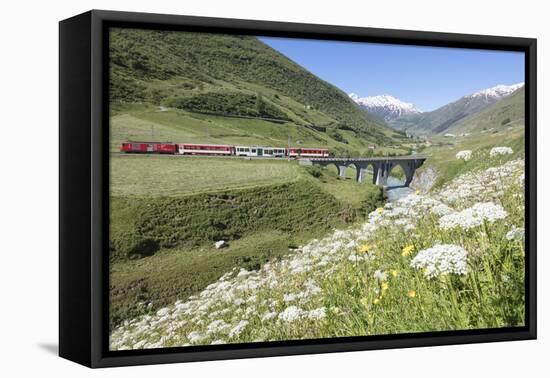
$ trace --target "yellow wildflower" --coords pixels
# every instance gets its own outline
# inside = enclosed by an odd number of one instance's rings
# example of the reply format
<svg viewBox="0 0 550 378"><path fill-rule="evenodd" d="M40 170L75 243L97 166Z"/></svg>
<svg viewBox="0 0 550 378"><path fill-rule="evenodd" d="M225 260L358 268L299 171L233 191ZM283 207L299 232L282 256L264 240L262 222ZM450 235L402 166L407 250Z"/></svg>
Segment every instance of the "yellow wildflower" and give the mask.
<svg viewBox="0 0 550 378"><path fill-rule="evenodd" d="M380 207L376 209L377 213L382 213L384 210L384 208L382 207Z"/></svg>
<svg viewBox="0 0 550 378"><path fill-rule="evenodd" d="M379 298L375 298L377 299L374 299L373 303L376 305L380 303L380 299Z"/></svg>
<svg viewBox="0 0 550 378"><path fill-rule="evenodd" d="M387 290L389 286L387 282L383 282L381 286L382 288L382 290Z"/></svg>
<svg viewBox="0 0 550 378"><path fill-rule="evenodd" d="M397 277L398 275L398 271L394 269L395 270L391 270L391 273L393 277Z"/></svg>
<svg viewBox="0 0 550 378"><path fill-rule="evenodd" d="M369 246L371 245L366 244L362 246L361 245L360 252L364 253L368 253L369 252L371 247Z"/></svg>
<svg viewBox="0 0 550 378"><path fill-rule="evenodd" d="M416 291L414 290L412 290L408 292L408 296L411 298L417 297L416 296Z"/></svg>
<svg viewBox="0 0 550 378"><path fill-rule="evenodd" d="M410 255L411 255L414 249L414 245L408 245L402 249L402 256L406 257Z"/></svg>
<svg viewBox="0 0 550 378"><path fill-rule="evenodd" d="M417 195L419 195L421 193L420 190L416 190L415 193Z"/></svg>

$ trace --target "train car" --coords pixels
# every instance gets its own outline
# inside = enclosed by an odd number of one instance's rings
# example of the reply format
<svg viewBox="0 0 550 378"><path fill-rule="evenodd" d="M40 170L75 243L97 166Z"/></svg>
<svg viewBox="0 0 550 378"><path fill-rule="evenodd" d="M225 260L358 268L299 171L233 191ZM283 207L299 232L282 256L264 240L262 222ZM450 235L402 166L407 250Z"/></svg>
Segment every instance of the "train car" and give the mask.
<svg viewBox="0 0 550 378"><path fill-rule="evenodd" d="M130 141L122 143L120 150L121 152L130 153L147 153L170 154L174 154L176 151L176 145L172 143L160 142L145 142Z"/></svg>
<svg viewBox="0 0 550 378"><path fill-rule="evenodd" d="M285 157L286 155L286 149L281 147L265 147L263 150L263 156L270 157Z"/></svg>
<svg viewBox="0 0 550 378"><path fill-rule="evenodd" d="M300 156L303 157L328 157L329 155L329 151L328 149L318 148L301 148Z"/></svg>
<svg viewBox="0 0 550 378"><path fill-rule="evenodd" d="M230 156L235 154L235 146L229 145L219 145L197 144L177 144L177 153L183 155L213 155Z"/></svg>
<svg viewBox="0 0 550 378"><path fill-rule="evenodd" d="M288 148L287 151L287 156L293 158L298 158L300 155L300 148Z"/></svg>
<svg viewBox="0 0 550 378"><path fill-rule="evenodd" d="M251 146L235 146L235 156L256 157L284 157L286 154L286 149L282 147L273 147Z"/></svg>
<svg viewBox="0 0 550 378"><path fill-rule="evenodd" d="M154 146L154 151L155 153L164 154L175 154L177 149L176 145L171 143L156 143Z"/></svg>
<svg viewBox="0 0 550 378"><path fill-rule="evenodd" d="M329 151L328 149L318 148L305 148L299 147L301 148L291 148L287 149L287 154L288 156L293 158L306 157L329 157Z"/></svg>

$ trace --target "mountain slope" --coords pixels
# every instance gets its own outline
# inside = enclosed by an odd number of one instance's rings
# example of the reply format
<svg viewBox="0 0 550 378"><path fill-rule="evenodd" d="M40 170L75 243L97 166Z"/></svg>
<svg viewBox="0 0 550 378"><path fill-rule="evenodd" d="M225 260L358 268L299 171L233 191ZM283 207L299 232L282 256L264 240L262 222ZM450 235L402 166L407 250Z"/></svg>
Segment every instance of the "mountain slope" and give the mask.
<svg viewBox="0 0 550 378"><path fill-rule="evenodd" d="M516 85L506 86L501 85L476 92L470 95L463 97L456 101L430 112L423 113L405 116L389 122L391 126L399 130L406 130L411 133L416 134L434 134L445 133L466 118L479 112L513 93L524 85L521 83Z"/></svg>
<svg viewBox="0 0 550 378"><path fill-rule="evenodd" d="M396 140L402 137L379 120L365 113L342 91L312 74L286 57L254 37L163 31L124 29L113 29L110 36L111 80L110 94L112 102L150 103L193 112L206 112L232 116L259 117L284 121L304 126L327 126L336 139L341 137L340 130L352 131L366 141L381 144L396 144Z"/></svg>
<svg viewBox="0 0 550 378"><path fill-rule="evenodd" d="M467 133L489 131L500 129L507 127L513 127L518 126L523 127L525 123L525 93L524 88L520 88L512 94L493 104L475 114L468 116L452 126L447 131L455 134L462 133Z"/></svg>
<svg viewBox="0 0 550 378"><path fill-rule="evenodd" d="M390 95L384 95L364 97L360 97L352 92L349 97L364 108L373 114L387 122L391 121L404 116L421 113L413 104L404 102Z"/></svg>

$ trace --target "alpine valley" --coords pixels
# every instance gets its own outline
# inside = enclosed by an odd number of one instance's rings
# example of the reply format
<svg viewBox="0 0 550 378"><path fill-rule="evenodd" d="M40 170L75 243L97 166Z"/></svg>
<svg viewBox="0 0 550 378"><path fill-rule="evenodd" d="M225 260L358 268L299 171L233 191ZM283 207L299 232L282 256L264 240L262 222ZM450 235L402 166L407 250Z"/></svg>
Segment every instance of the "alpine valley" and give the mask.
<svg viewBox="0 0 550 378"><path fill-rule="evenodd" d="M398 98L388 95L360 98L337 86L344 78L372 87L376 84L362 54L340 55L331 41L300 40L300 45L318 50L303 60L270 38L193 32L113 27L109 31L109 288L109 350L121 350L254 343L463 330L497 329L525 326L525 174L524 90L521 84L494 87L471 94L433 111L423 112L411 103L415 98ZM328 160L318 161L305 154L269 156L259 150L327 150ZM405 49L402 58L372 53L369 62L395 61L406 66L418 50ZM379 77L383 88L404 88L408 84L390 73ZM413 181L404 185L412 161L424 162L415 172ZM317 64L335 71L335 76L315 76ZM425 81L414 90L438 94L439 81L433 90ZM492 81L513 82L523 70ZM239 147L258 154L240 156L235 153ZM175 147L177 153L158 149L158 145ZM350 65L361 69L358 75L347 69ZM453 67L440 67L455 76ZM436 48L429 55L447 53ZM477 64L472 66L473 73L480 75Z"/></svg>
<svg viewBox="0 0 550 378"><path fill-rule="evenodd" d="M472 133L485 131L489 129L519 123L523 125L524 109L524 83L510 85L499 85L472 93L430 112L421 112L412 104L404 102L390 95L386 95L361 98L355 94L349 95L353 100L369 112L382 119L390 126L397 130L404 131L412 135L426 136L436 134L453 135L457 133Z"/></svg>

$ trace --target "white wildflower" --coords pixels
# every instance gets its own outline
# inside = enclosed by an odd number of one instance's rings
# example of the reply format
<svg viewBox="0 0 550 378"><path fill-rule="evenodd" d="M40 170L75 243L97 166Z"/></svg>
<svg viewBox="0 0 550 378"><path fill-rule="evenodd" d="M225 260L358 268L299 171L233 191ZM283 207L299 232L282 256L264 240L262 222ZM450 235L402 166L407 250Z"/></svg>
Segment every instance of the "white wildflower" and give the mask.
<svg viewBox="0 0 550 378"><path fill-rule="evenodd" d="M310 278L304 284L305 287L308 295L312 295L317 294L321 292L321 288L318 286L314 280Z"/></svg>
<svg viewBox="0 0 550 378"><path fill-rule="evenodd" d="M387 279L387 274L385 272L378 270L377 269L374 273L374 278L381 282L388 280Z"/></svg>
<svg viewBox="0 0 550 378"><path fill-rule="evenodd" d="M146 340L143 340L139 341L140 342L134 344L132 348L133 349L139 349L143 348L147 341Z"/></svg>
<svg viewBox="0 0 550 378"><path fill-rule="evenodd" d="M463 151L459 151L456 155L456 159L465 160L463 161L468 161L471 159L472 155L472 151L470 150L461 150Z"/></svg>
<svg viewBox="0 0 550 378"><path fill-rule="evenodd" d="M235 298L233 301L234 305L239 306L243 304L244 302L245 304L245 300L241 298Z"/></svg>
<svg viewBox="0 0 550 378"><path fill-rule="evenodd" d="M197 331L193 331L187 335L188 340L192 343L195 343L200 341L204 339L204 335Z"/></svg>
<svg viewBox="0 0 550 378"><path fill-rule="evenodd" d="M491 223L495 222L496 220L503 219L507 216L507 213L501 205L490 202L486 202L482 203L476 203L471 207L461 211L445 215L439 219L439 226L443 229L451 229L457 227L467 230L468 229L482 225L484 221Z"/></svg>
<svg viewBox="0 0 550 378"><path fill-rule="evenodd" d="M170 313L170 309L166 307L157 311L156 315L159 317L164 317Z"/></svg>
<svg viewBox="0 0 550 378"><path fill-rule="evenodd" d="M246 327L249 323L249 321L245 320L241 320L234 328L233 327L229 333L229 337L234 337L239 335Z"/></svg>
<svg viewBox="0 0 550 378"><path fill-rule="evenodd" d="M301 318L305 315L303 310L295 306L289 306L282 312L278 315L279 319L287 322L291 322L297 320Z"/></svg>
<svg viewBox="0 0 550 378"><path fill-rule="evenodd" d="M513 227L506 233L506 239L509 240L523 240L524 238L525 231L524 228L519 228L515 226L511 226Z"/></svg>
<svg viewBox="0 0 550 378"><path fill-rule="evenodd" d="M308 318L316 320L325 318L326 314L326 310L325 307L322 307L315 309L308 312L307 316Z"/></svg>
<svg viewBox="0 0 550 378"><path fill-rule="evenodd" d="M491 149L489 154L492 158L493 157L501 155L512 154L513 152L513 150L509 147L495 147Z"/></svg>
<svg viewBox="0 0 550 378"><path fill-rule="evenodd" d="M277 312L267 312L263 314L261 318L262 321L267 321L272 319L276 317L277 316Z"/></svg>
<svg viewBox="0 0 550 378"><path fill-rule="evenodd" d="M207 330L208 333L215 333L222 332L226 331L229 327L229 325L222 320L216 320L214 321L208 325Z"/></svg>
<svg viewBox="0 0 550 378"><path fill-rule="evenodd" d="M431 248L422 250L411 260L410 266L416 269L424 269L424 275L428 278L432 278L442 274L458 274L460 275L468 273L467 258L467 251L460 246L448 244L438 244Z"/></svg>
<svg viewBox="0 0 550 378"><path fill-rule="evenodd" d="M252 274L252 272L250 272L245 269L241 269L237 275L237 277L244 277L248 276Z"/></svg>
<svg viewBox="0 0 550 378"><path fill-rule="evenodd" d="M446 205L442 203L441 203L431 208L431 212L439 216L447 215L453 212L453 209Z"/></svg>
<svg viewBox="0 0 550 378"><path fill-rule="evenodd" d="M294 301L298 298L298 295L294 293L289 293L291 294L284 294L283 297L283 301L286 303Z"/></svg>
<svg viewBox="0 0 550 378"><path fill-rule="evenodd" d="M525 181L525 174L523 173L519 175L517 179L517 184L521 186L522 187L524 187Z"/></svg>

